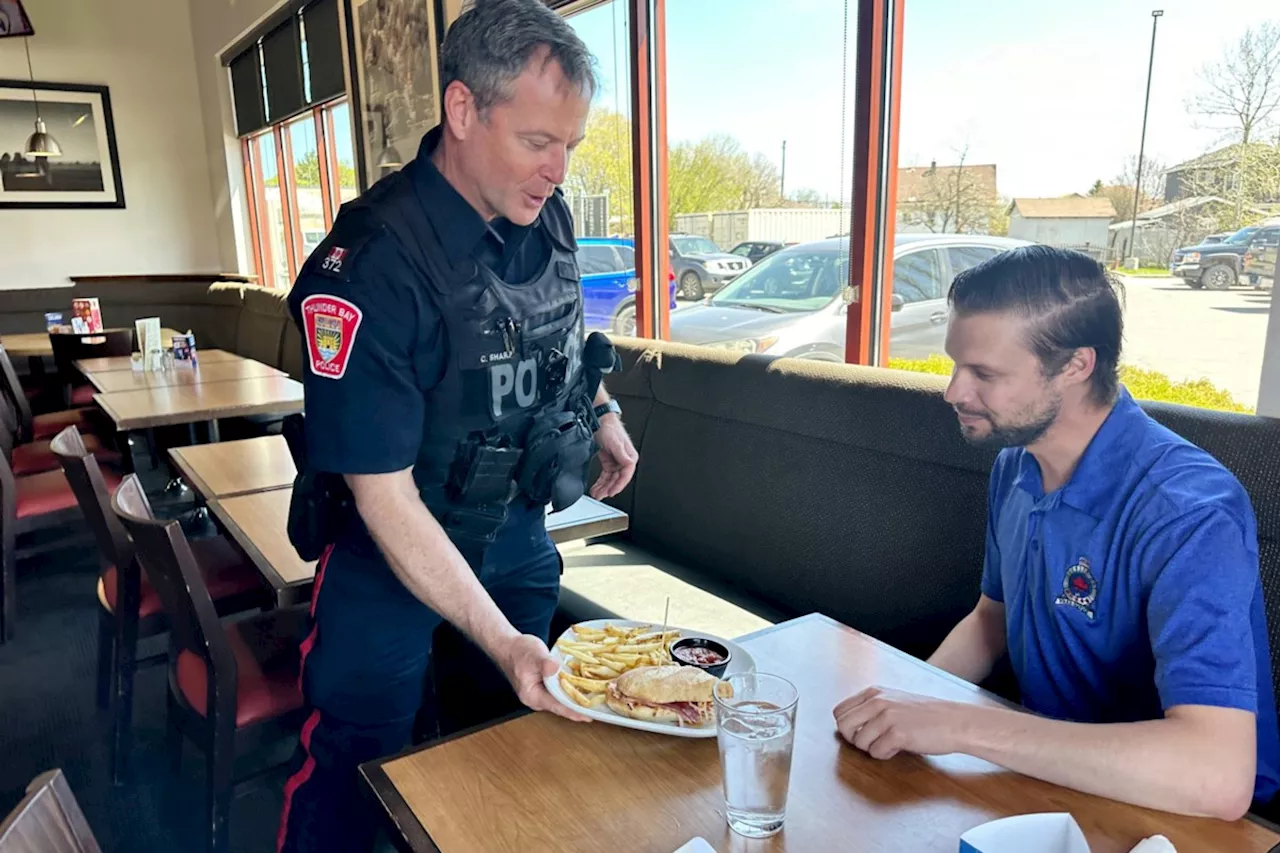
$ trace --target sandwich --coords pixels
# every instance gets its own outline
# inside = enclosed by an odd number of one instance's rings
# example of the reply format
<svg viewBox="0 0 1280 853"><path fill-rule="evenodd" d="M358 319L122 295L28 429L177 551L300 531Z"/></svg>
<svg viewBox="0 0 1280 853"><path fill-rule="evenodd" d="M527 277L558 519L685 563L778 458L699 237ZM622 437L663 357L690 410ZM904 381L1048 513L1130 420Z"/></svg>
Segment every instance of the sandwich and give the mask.
<svg viewBox="0 0 1280 853"><path fill-rule="evenodd" d="M691 666L667 665L652 667L640 667L624 673L609 683L606 689L606 706L616 713L632 719L675 723L680 726L700 727L714 722L713 691L719 680L700 669Z"/></svg>

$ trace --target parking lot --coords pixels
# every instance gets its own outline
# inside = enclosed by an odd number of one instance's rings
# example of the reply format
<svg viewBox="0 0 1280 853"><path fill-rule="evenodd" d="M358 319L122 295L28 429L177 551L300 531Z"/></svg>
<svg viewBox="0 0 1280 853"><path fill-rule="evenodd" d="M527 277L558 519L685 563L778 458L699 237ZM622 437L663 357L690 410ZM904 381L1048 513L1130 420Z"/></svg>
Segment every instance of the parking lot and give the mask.
<svg viewBox="0 0 1280 853"><path fill-rule="evenodd" d="M1257 290L1239 286L1226 291L1192 290L1175 277L1123 277L1127 295L1124 362L1164 373L1175 381L1205 378L1231 393L1238 402L1251 408L1256 404L1272 290ZM681 307L691 303L680 300Z"/></svg>
<svg viewBox="0 0 1280 853"><path fill-rule="evenodd" d="M1251 408L1256 404L1272 291L1239 287L1224 291L1192 290L1176 278L1126 277L1125 347L1122 362L1161 372L1176 380L1205 378L1230 392L1237 401Z"/></svg>

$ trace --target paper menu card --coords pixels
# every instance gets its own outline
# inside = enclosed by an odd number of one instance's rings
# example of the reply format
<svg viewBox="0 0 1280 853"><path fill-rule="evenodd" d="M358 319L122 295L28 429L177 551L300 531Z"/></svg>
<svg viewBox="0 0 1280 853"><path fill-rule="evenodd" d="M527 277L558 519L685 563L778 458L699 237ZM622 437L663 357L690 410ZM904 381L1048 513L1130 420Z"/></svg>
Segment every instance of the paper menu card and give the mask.
<svg viewBox="0 0 1280 853"><path fill-rule="evenodd" d="M98 298L77 298L72 300L72 314L71 323L73 333L80 334L102 333L103 325Z"/></svg>
<svg viewBox="0 0 1280 853"><path fill-rule="evenodd" d="M140 351L142 355L145 369L150 371L161 370L163 366L163 354L165 346L161 339L161 320L157 317L135 319L135 329Z"/></svg>

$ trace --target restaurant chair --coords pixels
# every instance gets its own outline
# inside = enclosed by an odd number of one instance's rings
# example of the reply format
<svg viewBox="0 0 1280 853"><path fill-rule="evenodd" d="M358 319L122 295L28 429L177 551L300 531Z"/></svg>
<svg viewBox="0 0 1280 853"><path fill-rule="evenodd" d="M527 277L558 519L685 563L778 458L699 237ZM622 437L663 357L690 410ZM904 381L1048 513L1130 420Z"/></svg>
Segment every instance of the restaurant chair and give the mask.
<svg viewBox="0 0 1280 853"><path fill-rule="evenodd" d="M59 469L59 462L51 448L49 438L24 443L20 443L16 416L5 397L0 394L0 430L8 433L9 463L14 476L20 477ZM100 462L119 468L123 458L119 451L105 446L97 436L88 435L84 437L86 447Z"/></svg>
<svg viewBox="0 0 1280 853"><path fill-rule="evenodd" d="M0 853L101 853L101 849L61 770L57 769L38 775L26 788L26 795L0 824Z"/></svg>
<svg viewBox="0 0 1280 853"><path fill-rule="evenodd" d="M5 391L18 417L19 437L23 442L50 438L64 427L74 425L83 432L95 432L103 424L97 409L91 407L75 408L35 415L31 406L32 389L23 388L12 362L4 348L0 345L0 390Z"/></svg>
<svg viewBox="0 0 1280 853"><path fill-rule="evenodd" d="M135 475L129 475L117 491L111 504L130 536L170 619L170 641L167 742L175 767L180 765L184 735L192 740L206 755L207 850L217 853L228 850L228 822L233 789L233 768L237 749L270 737L297 733L302 723L303 699L299 684L300 644L307 626L306 606L272 611L225 624L220 622L189 543L178 522L156 519Z"/></svg>
<svg viewBox="0 0 1280 853"><path fill-rule="evenodd" d="M50 340L59 380L63 387L66 403L71 407L92 405L97 389L91 384L86 382L84 377L74 365L74 361L90 358L122 356L130 356L133 351L134 329L107 329L100 333L86 335L59 333L50 333Z"/></svg>
<svg viewBox="0 0 1280 853"><path fill-rule="evenodd" d="M170 630L162 603L144 567L140 567L130 538L110 506L110 491L99 461L89 452L75 427L69 427L55 437L51 444L99 548L103 567L96 586L99 606L99 642L97 697L99 707L111 707L113 721L112 756L113 782L120 784L130 752L134 676L138 663L158 662L164 658L137 660L137 640ZM191 540L191 548L200 576L220 616L268 606L270 601L256 569L245 561L238 549L221 535Z"/></svg>
<svg viewBox="0 0 1280 853"><path fill-rule="evenodd" d="M75 495L63 471L56 470L19 477L14 476L9 461L13 450L11 432L0 428L0 564L0 644L13 637L16 617L16 565L18 561L73 544L75 538L59 537L18 549L19 539L34 533L74 525L84 519ZM110 493L119 485L120 476L109 468L101 470L105 489Z"/></svg>

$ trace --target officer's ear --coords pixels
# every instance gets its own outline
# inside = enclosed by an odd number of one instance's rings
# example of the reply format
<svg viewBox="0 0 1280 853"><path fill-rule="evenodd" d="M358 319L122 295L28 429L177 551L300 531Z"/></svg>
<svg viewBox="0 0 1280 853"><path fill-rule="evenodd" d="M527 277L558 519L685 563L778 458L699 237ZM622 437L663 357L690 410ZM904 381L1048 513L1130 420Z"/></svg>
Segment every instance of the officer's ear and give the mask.
<svg viewBox="0 0 1280 853"><path fill-rule="evenodd" d="M474 96L468 87L460 81L454 79L444 91L443 102L444 122L449 133L460 140L465 140L474 130L475 125L480 121Z"/></svg>

